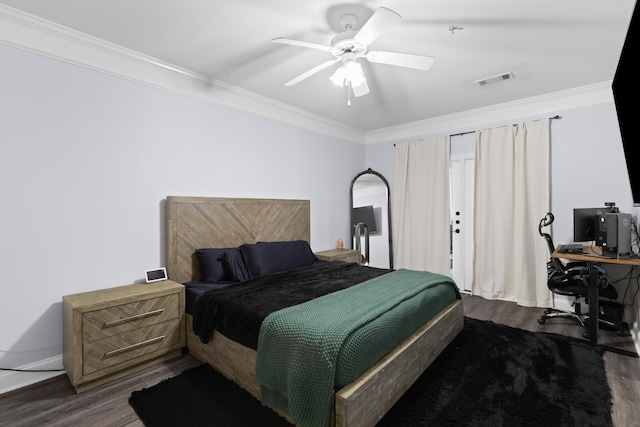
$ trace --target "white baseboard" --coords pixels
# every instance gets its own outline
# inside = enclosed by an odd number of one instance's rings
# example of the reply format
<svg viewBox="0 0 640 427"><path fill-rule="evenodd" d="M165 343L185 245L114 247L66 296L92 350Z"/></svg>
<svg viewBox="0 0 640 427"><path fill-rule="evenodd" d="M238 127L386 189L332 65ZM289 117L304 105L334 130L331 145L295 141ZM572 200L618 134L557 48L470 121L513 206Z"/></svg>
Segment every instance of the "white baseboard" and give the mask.
<svg viewBox="0 0 640 427"><path fill-rule="evenodd" d="M34 372L0 371L0 395L4 393L37 383L44 380L60 375L65 375L65 370L60 371L46 372ZM62 356L58 356L28 365L20 367L19 369L26 370L54 370L61 369L62 363Z"/></svg>

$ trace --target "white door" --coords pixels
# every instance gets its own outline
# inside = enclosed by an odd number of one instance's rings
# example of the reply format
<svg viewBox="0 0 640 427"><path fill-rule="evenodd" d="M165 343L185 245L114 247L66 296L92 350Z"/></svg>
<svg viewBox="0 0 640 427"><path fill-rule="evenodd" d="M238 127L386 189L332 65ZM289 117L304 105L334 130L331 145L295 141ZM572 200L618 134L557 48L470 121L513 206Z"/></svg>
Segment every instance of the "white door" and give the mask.
<svg viewBox="0 0 640 427"><path fill-rule="evenodd" d="M451 234L451 276L462 291L470 292L473 278L473 208L474 182L474 154L468 154L452 155L451 160Z"/></svg>

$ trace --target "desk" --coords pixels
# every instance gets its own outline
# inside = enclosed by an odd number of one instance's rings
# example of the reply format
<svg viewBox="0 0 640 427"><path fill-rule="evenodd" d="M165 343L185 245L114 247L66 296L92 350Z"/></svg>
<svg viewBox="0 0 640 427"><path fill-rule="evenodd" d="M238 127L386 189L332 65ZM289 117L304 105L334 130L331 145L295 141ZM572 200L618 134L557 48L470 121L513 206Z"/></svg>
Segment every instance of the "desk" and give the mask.
<svg viewBox="0 0 640 427"><path fill-rule="evenodd" d="M560 252L562 244L550 255L554 258L560 258L575 261L581 261L586 262L590 265L597 264L614 264L632 266L640 266L640 258L627 258L619 259L603 257L599 251L600 248L589 246L584 246L582 254ZM592 345L597 345L598 339L598 298L599 292L596 280L591 276L589 291L589 339ZM605 350L611 351L638 358L638 354L634 352L603 346ZM592 269L590 269L590 274L594 274ZM592 301L596 301L595 305Z"/></svg>

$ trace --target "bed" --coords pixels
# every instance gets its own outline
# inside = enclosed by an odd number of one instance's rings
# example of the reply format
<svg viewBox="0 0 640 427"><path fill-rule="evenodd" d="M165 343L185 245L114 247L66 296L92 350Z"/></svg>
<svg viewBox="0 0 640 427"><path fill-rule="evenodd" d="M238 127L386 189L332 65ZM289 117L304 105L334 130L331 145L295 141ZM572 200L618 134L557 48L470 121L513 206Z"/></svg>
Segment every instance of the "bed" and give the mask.
<svg viewBox="0 0 640 427"><path fill-rule="evenodd" d="M232 248L264 242L277 242L310 241L310 204L307 200L213 198L168 196L166 203L167 243L167 266L169 278L180 283L199 281L203 275L196 251L202 248ZM456 298L354 380L335 391L332 396L330 424L337 426L373 426L383 416L458 333L463 327L462 301ZM194 316L187 313L187 346L190 353L200 360L209 364L257 398L261 398L261 390L256 380L257 351L251 346L229 338L216 329L208 339L202 339L202 331L194 332ZM287 409L273 408L279 413L291 421Z"/></svg>

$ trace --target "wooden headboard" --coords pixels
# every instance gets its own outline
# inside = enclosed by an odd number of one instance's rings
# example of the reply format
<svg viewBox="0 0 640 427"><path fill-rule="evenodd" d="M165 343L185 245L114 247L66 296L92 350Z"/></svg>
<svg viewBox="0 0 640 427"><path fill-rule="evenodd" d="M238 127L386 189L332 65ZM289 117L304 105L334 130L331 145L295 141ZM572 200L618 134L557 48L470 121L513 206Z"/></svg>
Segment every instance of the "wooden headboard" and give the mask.
<svg viewBox="0 0 640 427"><path fill-rule="evenodd" d="M194 251L200 248L215 248L236 247L246 243L255 243L259 241L279 241L304 240L310 243L310 200L264 199L191 197L168 196L166 205L167 237L167 269L169 278L179 283L200 279L201 277Z"/></svg>

